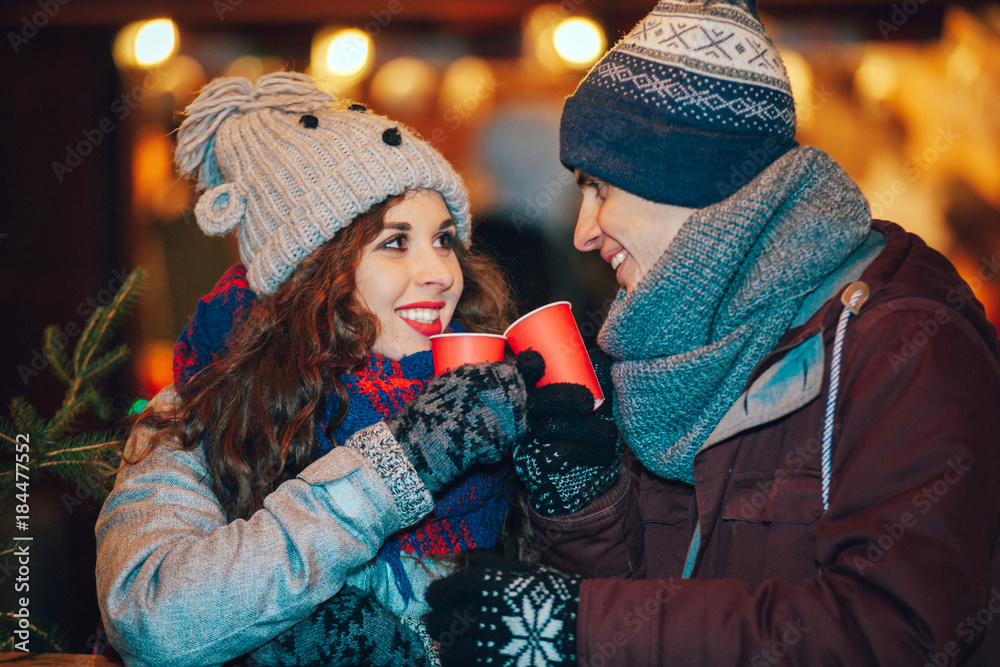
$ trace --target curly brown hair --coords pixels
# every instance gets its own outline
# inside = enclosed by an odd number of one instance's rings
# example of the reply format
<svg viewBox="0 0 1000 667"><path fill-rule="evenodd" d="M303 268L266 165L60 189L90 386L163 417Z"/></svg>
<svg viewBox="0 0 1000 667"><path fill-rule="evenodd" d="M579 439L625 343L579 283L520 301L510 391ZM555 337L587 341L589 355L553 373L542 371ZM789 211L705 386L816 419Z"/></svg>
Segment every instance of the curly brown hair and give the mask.
<svg viewBox="0 0 1000 667"><path fill-rule="evenodd" d="M386 212L406 194L381 202L353 220L349 226L304 259L274 293L257 298L245 319L232 334L233 349L216 363L202 370L182 388L179 405L169 413L144 413L137 422L159 429L151 442L151 448L175 437L188 450L203 442L213 488L229 519L248 518L262 506L263 499L283 482L294 477L316 458L315 426L322 413L326 378L332 379L340 410L327 430L331 434L346 416L350 400L338 376L362 368L381 331L378 318L363 305L356 291L355 275L365 249L383 231ZM464 276L464 289L453 318L470 331L501 333L511 318L513 304L505 276L490 257L477 253L456 239L454 249Z"/></svg>

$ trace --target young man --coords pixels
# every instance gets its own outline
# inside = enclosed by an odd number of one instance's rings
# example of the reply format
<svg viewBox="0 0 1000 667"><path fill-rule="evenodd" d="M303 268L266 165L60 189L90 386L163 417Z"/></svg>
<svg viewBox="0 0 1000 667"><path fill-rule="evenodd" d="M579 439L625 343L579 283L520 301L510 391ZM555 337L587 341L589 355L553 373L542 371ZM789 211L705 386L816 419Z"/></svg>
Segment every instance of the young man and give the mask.
<svg viewBox="0 0 1000 667"><path fill-rule="evenodd" d="M825 152L796 144L794 107L783 65L751 2L665 0L597 64L564 105L560 157L576 174L584 194L574 245L608 260L623 288L609 312L598 342L610 359L614 417L621 440L571 387L537 389L529 400L531 432L514 456L534 509L532 517L544 566L484 560L430 587L431 629L441 642L444 664L717 665L730 664L985 665L1000 653L1000 583L997 542L1000 517L1000 345L980 305L948 261L895 223L871 221L867 202L851 179Z"/></svg>

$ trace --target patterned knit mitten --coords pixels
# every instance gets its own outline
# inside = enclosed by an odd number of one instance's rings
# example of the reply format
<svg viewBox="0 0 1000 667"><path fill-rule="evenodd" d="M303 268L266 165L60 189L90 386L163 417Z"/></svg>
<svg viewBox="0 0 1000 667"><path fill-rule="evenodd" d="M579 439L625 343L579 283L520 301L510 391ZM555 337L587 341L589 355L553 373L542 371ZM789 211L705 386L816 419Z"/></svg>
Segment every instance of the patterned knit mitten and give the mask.
<svg viewBox="0 0 1000 667"><path fill-rule="evenodd" d="M528 390L528 435L514 451L514 461L518 475L527 488L529 500L534 508L544 515L552 516L568 514L583 508L614 485L620 468L621 442L612 414L612 392L610 378L610 358L599 350L591 351L606 400L599 410L593 412L593 396L583 385L559 383Z"/></svg>
<svg viewBox="0 0 1000 667"><path fill-rule="evenodd" d="M344 587L309 616L249 654L257 664L270 667L371 665L381 667L393 667L399 665L427 665L428 661L426 650L420 637L378 602L373 595L352 587Z"/></svg>
<svg viewBox="0 0 1000 667"><path fill-rule="evenodd" d="M440 658L445 667L465 667L478 664L502 666L531 665L537 667L552 665L574 665L576 661L576 621L581 578L565 575L553 570L521 562L510 561L486 554L470 555L468 568L431 584L425 597L432 608L427 617L429 635L440 644Z"/></svg>
<svg viewBox="0 0 1000 667"><path fill-rule="evenodd" d="M402 411L387 421L389 429L406 454L423 483L432 494L439 492L475 464L497 462L511 451L526 430L526 388L539 380L544 370L544 363L536 352L519 355L515 363L489 363L463 366L437 377L430 382L424 392L406 405Z"/></svg>

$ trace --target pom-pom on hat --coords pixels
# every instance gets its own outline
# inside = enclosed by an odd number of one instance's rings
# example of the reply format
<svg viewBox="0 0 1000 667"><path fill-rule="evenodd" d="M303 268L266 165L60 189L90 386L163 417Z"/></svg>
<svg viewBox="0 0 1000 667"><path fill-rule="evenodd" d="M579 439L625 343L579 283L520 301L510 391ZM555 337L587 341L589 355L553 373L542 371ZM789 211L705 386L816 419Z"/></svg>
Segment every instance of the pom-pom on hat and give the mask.
<svg viewBox="0 0 1000 667"><path fill-rule="evenodd" d="M198 225L209 235L223 235L235 229L249 284L256 294L270 294L290 275L298 263L375 204L410 190L429 188L441 193L456 224L459 237L467 242L471 233L468 197L463 182L442 155L411 130L360 105L339 100L316 87L311 77L292 72L280 72L261 76L255 84L242 77L223 77L210 82L184 112L188 115L179 128L174 161L180 174L197 179L198 189L204 191L194 208Z"/></svg>
<svg viewBox="0 0 1000 667"><path fill-rule="evenodd" d="M701 209L729 197L795 145L796 118L791 89L782 60L756 13L755 0L664 0L592 68L572 96L566 99L560 127L560 159L566 167L580 169L649 201Z"/></svg>

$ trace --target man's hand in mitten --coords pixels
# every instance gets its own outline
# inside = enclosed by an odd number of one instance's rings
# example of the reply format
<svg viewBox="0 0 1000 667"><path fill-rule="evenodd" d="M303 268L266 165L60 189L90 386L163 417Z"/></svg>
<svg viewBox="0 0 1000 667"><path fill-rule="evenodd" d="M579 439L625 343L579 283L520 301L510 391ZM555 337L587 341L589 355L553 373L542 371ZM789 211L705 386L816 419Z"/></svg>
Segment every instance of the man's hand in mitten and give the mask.
<svg viewBox="0 0 1000 667"><path fill-rule="evenodd" d="M620 466L620 436L612 415L612 388L610 378L611 359L598 349L590 352L606 399L598 411L593 410L593 397L587 388L578 384L558 383L528 390L528 434L514 451L514 461L518 475L527 487L529 500L534 508L544 515L555 516L575 512L590 503L614 485Z"/></svg>
<svg viewBox="0 0 1000 667"><path fill-rule="evenodd" d="M469 557L468 568L431 584L425 597L432 609L426 616L430 637L440 643L440 656L444 667L463 667L478 664L548 666L546 665L576 665L576 619L581 578L562 574L554 570L485 554L475 554Z"/></svg>

